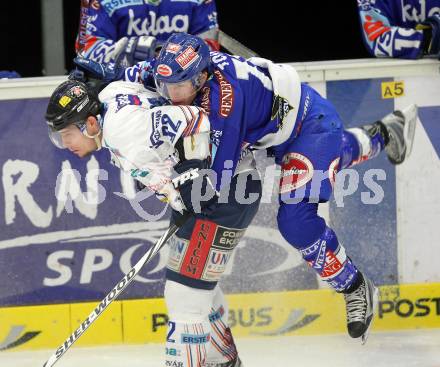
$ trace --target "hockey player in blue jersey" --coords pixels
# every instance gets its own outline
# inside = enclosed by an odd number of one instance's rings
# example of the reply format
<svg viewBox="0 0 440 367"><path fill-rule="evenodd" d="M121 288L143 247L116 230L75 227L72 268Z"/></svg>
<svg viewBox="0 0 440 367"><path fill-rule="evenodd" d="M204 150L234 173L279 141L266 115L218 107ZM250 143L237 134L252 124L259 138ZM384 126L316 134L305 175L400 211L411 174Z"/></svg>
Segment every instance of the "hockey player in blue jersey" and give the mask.
<svg viewBox="0 0 440 367"><path fill-rule="evenodd" d="M80 22L78 35L75 46L78 55L99 62L117 62L128 67L155 55L156 48L165 42L172 33L185 32L203 37L213 50L219 50L217 14L215 0L205 0L201 1L183 0L178 1L166 0L123 0L119 1L109 0L81 0Z"/></svg>
<svg viewBox="0 0 440 367"><path fill-rule="evenodd" d="M368 51L376 57L389 57L409 59L416 59L422 57L440 57L440 0L357 0L363 38Z"/></svg>
<svg viewBox="0 0 440 367"><path fill-rule="evenodd" d="M221 170L229 162L233 170L244 149L269 149L282 169L281 175L279 201L280 205L277 218L279 230L287 241L300 252L306 262L334 289L345 296L348 333L355 338L361 337L365 343L378 300L378 290L368 278L358 270L333 231L317 213L319 203L328 202L332 191L335 172L372 158L384 150L392 164L401 164L410 153L418 108L414 105L403 111L397 111L374 123L357 128L344 130L341 120L332 105L309 86L301 82L295 70L288 65L278 65L261 58L245 59L218 52L210 52L201 39L185 34L177 34L170 37L157 59L154 69L154 76L158 92L175 104L192 104L202 107L210 116L212 140L215 150L212 168L221 177ZM187 282L184 274L178 274L175 281Z"/></svg>

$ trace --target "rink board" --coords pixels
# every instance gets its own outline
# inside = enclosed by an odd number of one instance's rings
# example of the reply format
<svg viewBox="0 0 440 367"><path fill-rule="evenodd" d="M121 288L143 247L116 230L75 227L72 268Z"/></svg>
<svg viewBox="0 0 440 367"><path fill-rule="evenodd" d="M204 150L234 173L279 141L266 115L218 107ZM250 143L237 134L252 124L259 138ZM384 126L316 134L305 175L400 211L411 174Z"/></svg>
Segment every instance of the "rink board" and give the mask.
<svg viewBox="0 0 440 367"><path fill-rule="evenodd" d="M226 296L230 305L229 322L235 336L242 337L265 337L289 335L312 335L345 333L345 307L342 295L325 289L319 290L259 293ZM80 303L82 304L13 307L0 309L0 350L11 350L49 348L56 348L75 330L96 305L95 303ZM162 298L153 299L117 301L92 325L78 341L77 345L86 346L117 344L162 343L165 339L167 324L167 316L165 304ZM381 287L381 298L376 319L373 326L373 331L381 331L432 328L440 328L440 283Z"/></svg>
<svg viewBox="0 0 440 367"><path fill-rule="evenodd" d="M0 282L0 307L87 302L102 299L164 232L168 226L168 215L163 204L152 195L138 207L128 200L134 192L133 181L110 164L108 151L103 150L83 160L51 146L43 118L47 103L47 94L29 98L26 93L26 98L0 101L0 130L8 133L0 134L0 164L2 179L0 186L0 270L9 277L7 282ZM419 118L412 155L404 164L396 167L389 164L384 154L353 169L350 175L359 184L352 193L332 197L329 205L321 205L322 213L359 268L378 285L440 282L438 224L440 220L440 124L440 75L429 76L380 77L371 79L318 81L310 84L335 105L346 127L355 127L378 119L387 113L412 103L419 104ZM232 255L222 281L222 289L229 294L320 289L322 285L315 273L281 236L277 228L277 200L276 189L263 198L258 213ZM162 297L168 248L164 248L139 274L121 296L123 300ZM274 167L273 159L266 158L263 150L256 154L263 176ZM339 79L347 79L349 75L341 74Z"/></svg>

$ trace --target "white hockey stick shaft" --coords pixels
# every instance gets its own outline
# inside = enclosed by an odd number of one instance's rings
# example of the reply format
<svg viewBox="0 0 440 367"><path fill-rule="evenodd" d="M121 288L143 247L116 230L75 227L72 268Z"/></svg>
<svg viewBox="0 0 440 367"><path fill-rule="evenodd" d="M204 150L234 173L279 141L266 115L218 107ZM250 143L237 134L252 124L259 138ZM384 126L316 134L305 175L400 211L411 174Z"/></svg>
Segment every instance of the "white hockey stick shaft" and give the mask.
<svg viewBox="0 0 440 367"><path fill-rule="evenodd" d="M179 226L175 224L171 224L169 228L162 236L155 245L146 252L142 257L124 277L106 296L94 309L89 315L69 337L64 342L46 362L43 367L50 367L54 365L91 325L124 290L129 285L146 263L148 263L161 249L170 238L177 230Z"/></svg>
<svg viewBox="0 0 440 367"><path fill-rule="evenodd" d="M253 57L257 57L258 55L256 52L250 49L238 41L221 30L219 32L219 41L220 45L233 54L241 56L247 59Z"/></svg>

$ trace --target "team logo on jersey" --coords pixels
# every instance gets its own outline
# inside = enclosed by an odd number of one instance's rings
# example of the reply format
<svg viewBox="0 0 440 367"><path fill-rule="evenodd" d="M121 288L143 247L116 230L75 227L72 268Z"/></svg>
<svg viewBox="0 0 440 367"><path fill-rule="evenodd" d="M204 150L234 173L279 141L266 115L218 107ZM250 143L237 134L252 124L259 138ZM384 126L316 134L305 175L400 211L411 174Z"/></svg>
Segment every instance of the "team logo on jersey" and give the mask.
<svg viewBox="0 0 440 367"><path fill-rule="evenodd" d="M200 57L199 55L192 46L190 46L185 50L184 50L180 55L176 57L176 61L184 71L186 69L191 65Z"/></svg>
<svg viewBox="0 0 440 367"><path fill-rule="evenodd" d="M279 119L278 120L277 127L278 129L282 129L285 117L289 114L288 113L294 108L288 103L287 99L284 98L280 96L276 95L273 102L271 116L271 120Z"/></svg>
<svg viewBox="0 0 440 367"><path fill-rule="evenodd" d="M117 94L115 98L117 103L117 105L116 112L120 111L123 107L130 105L137 105L137 106L141 105L141 102L138 96L134 95L124 94Z"/></svg>
<svg viewBox="0 0 440 367"><path fill-rule="evenodd" d="M313 166L311 162L308 158L303 155L299 153L288 153L283 157L281 178L280 185L280 194L287 193L296 189L304 185L312 179L314 170Z"/></svg>
<svg viewBox="0 0 440 367"><path fill-rule="evenodd" d="M166 52L173 53L173 54L177 54L177 53L181 48L181 46L177 44L171 43L169 43L166 48Z"/></svg>
<svg viewBox="0 0 440 367"><path fill-rule="evenodd" d="M168 65L164 64L159 64L157 68L157 72L159 75L167 77L172 75L172 70Z"/></svg>
<svg viewBox="0 0 440 367"><path fill-rule="evenodd" d="M145 3L149 5L158 6L160 4L162 0L145 0Z"/></svg>

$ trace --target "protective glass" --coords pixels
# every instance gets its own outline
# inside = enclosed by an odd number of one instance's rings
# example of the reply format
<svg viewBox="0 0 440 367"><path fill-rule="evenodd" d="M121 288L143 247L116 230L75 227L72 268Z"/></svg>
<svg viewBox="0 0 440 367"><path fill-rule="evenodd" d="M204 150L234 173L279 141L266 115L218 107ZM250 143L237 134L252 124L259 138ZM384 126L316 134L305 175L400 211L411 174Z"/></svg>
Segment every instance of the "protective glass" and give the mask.
<svg viewBox="0 0 440 367"><path fill-rule="evenodd" d="M48 132L49 138L53 145L58 148L61 149L66 149L66 147L63 142L62 135L61 131L68 129L67 128L60 131L57 131L53 129L49 126L48 128ZM87 136L86 127L86 122L85 120L83 121L79 121L72 124L70 126L74 125L75 126L85 135Z"/></svg>
<svg viewBox="0 0 440 367"><path fill-rule="evenodd" d="M160 95L167 99L172 101L181 100L188 98L197 93L201 86L202 72L192 78L181 82L175 83L168 83L161 80L155 80L157 91Z"/></svg>

